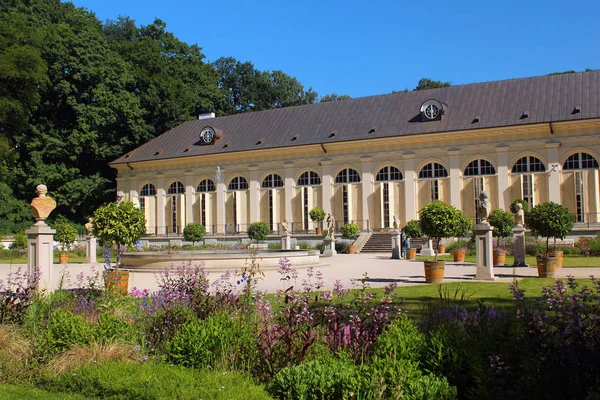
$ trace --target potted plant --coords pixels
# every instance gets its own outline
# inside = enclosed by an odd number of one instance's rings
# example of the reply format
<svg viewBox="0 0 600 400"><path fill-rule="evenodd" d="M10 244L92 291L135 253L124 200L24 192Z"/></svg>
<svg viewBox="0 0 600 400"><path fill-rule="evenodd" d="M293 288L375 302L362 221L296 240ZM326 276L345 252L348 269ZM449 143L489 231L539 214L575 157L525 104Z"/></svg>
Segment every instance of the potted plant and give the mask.
<svg viewBox="0 0 600 400"><path fill-rule="evenodd" d="M317 235L321 235L322 231L321 225L323 220L324 221L326 217L326 213L323 208L316 206L318 207L315 207L309 211L309 216L313 222L317 223L316 229L316 233Z"/></svg>
<svg viewBox="0 0 600 400"><path fill-rule="evenodd" d="M94 212L93 219L93 234L99 241L102 247L117 246L117 260L115 268L107 267L105 273L105 281L107 289L127 292L129 280L129 272L120 270L121 256L125 249L126 245L134 243L145 234L146 230L145 225L146 223L143 211L135 207L133 203L128 200L118 203L114 202L101 206Z"/></svg>
<svg viewBox="0 0 600 400"><path fill-rule="evenodd" d="M343 225L341 229L343 238L352 239L356 238L359 234L359 228L357 224L353 223L348 223ZM355 252L355 247L353 243L349 245L348 249L348 253L350 254L354 254Z"/></svg>
<svg viewBox="0 0 600 400"><path fill-rule="evenodd" d="M554 278L558 262L556 255L556 238L563 239L572 229L576 219L575 215L570 210L563 206L552 202L541 203L534 207L530 212L526 214L526 222L529 228L533 230L535 234L546 238L546 252L545 256L539 255L536 257L539 277ZM554 238L554 253L549 253L549 241L550 237Z"/></svg>
<svg viewBox="0 0 600 400"><path fill-rule="evenodd" d="M61 247L61 251L59 253L59 264L68 264L69 255L67 251L70 245L73 243L77 236L77 230L71 224L67 223L59 223L54 226L56 232L54 236L56 241L60 243Z"/></svg>
<svg viewBox="0 0 600 400"><path fill-rule="evenodd" d="M464 214L459 210L452 206L445 204L443 201L437 200L426 205L419 211L421 230L429 239L434 241L435 257L433 261L425 260L425 278L427 283L441 283L443 280L445 265L444 261L438 261L438 245L442 238L446 238L453 237L465 221Z"/></svg>
<svg viewBox="0 0 600 400"><path fill-rule="evenodd" d="M407 260L416 260L416 248L412 247L408 247L411 241L415 239L421 238L423 235L421 228L420 222L417 220L411 220L402 229L408 241L406 248L406 252L405 256Z"/></svg>
<svg viewBox="0 0 600 400"><path fill-rule="evenodd" d="M262 222L253 222L249 227L247 231L248 236L251 240L255 240L257 245L257 251L258 249L258 240L265 240L267 237L269 232L269 228L267 224Z"/></svg>
<svg viewBox="0 0 600 400"><path fill-rule="evenodd" d="M510 236L512 233L512 229L514 221L513 214L500 209L494 209L489 213L488 220L489 224L494 227L493 236L497 238L493 254L493 264L496 266L504 266L506 257L506 251L500 247L500 239Z"/></svg>
<svg viewBox="0 0 600 400"><path fill-rule="evenodd" d="M462 237L464 237L468 235L471 229L472 222L470 217L467 216L461 213L457 217L457 222L453 236L457 238L459 246L458 248L452 251L453 257L454 262L464 262L467 250L467 247L460 247L462 241Z"/></svg>
<svg viewBox="0 0 600 400"><path fill-rule="evenodd" d="M206 232L203 224L197 223L189 223L184 227L183 232L183 236L186 241L192 241L192 246L195 246L195 242L203 240Z"/></svg>

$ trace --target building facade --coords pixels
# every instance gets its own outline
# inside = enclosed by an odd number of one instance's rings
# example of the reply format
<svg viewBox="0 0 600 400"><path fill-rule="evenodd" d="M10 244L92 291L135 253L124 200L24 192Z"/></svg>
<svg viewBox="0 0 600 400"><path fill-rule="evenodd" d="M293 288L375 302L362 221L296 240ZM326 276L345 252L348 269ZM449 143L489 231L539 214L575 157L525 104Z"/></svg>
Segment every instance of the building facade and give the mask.
<svg viewBox="0 0 600 400"><path fill-rule="evenodd" d="M338 225L355 221L363 230L390 228L396 215L402 225L418 216L418 211L427 203L439 199L460 209L475 220L478 195L481 190L488 190L492 207L507 210L512 201L523 198L532 206L547 201L560 203L572 210L581 224L596 224L600 217L600 72L587 72L474 84L422 91L386 95L189 121L154 139L111 163L118 171L117 192L145 210L148 234L163 235L180 233L188 222L201 222L210 233L220 234L244 231L251 222L260 221L267 223L273 231L278 231L280 222L287 220L294 232L313 231L315 226L307 214L318 205L333 215Z"/></svg>

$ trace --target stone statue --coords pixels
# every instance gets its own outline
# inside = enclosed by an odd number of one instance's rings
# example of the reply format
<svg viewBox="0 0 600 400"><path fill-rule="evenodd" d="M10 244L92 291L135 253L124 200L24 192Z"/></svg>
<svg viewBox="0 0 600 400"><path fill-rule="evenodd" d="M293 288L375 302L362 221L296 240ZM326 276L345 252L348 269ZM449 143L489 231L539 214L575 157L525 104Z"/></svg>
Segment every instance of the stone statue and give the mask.
<svg viewBox="0 0 600 400"><path fill-rule="evenodd" d="M288 224L286 219L285 218L283 222L281 222L281 226L284 234L287 234L289 231L289 224Z"/></svg>
<svg viewBox="0 0 600 400"><path fill-rule="evenodd" d="M91 218L89 218L87 223L84 225L86 230L87 230L89 236L92 236L93 230L93 225L92 223L93 219Z"/></svg>
<svg viewBox="0 0 600 400"><path fill-rule="evenodd" d="M328 214L326 221L327 235L327 239L332 240L336 239L335 238L334 233L335 235L335 222L334 217L330 214Z"/></svg>
<svg viewBox="0 0 600 400"><path fill-rule="evenodd" d="M523 205L520 203L516 203L515 207L517 211L514 216L514 222L516 226L523 226L524 222L524 216Z"/></svg>
<svg viewBox="0 0 600 400"><path fill-rule="evenodd" d="M56 203L54 199L46 196L47 190L47 186L41 184L36 187L36 191L39 197L34 198L31 203L31 206L34 218L38 221L44 221L49 215L56 207Z"/></svg>
<svg viewBox="0 0 600 400"><path fill-rule="evenodd" d="M393 218L393 227L394 231L398 231L399 226L398 221L398 219L396 215L394 215Z"/></svg>
<svg viewBox="0 0 600 400"><path fill-rule="evenodd" d="M487 220L490 210L490 203L488 197L489 197L487 191L484 190L480 192L479 199L480 200L479 209L477 210L477 214L480 220L480 223L485 224L487 224Z"/></svg>

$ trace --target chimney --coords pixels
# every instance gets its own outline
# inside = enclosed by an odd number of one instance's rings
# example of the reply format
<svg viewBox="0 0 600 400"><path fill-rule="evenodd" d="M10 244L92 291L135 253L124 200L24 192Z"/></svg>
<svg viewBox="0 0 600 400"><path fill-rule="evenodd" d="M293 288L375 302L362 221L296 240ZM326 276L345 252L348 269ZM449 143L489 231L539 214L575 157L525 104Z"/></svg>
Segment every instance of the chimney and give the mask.
<svg viewBox="0 0 600 400"><path fill-rule="evenodd" d="M215 118L215 113L213 112L210 113L200 114L198 118L199 120L210 119Z"/></svg>

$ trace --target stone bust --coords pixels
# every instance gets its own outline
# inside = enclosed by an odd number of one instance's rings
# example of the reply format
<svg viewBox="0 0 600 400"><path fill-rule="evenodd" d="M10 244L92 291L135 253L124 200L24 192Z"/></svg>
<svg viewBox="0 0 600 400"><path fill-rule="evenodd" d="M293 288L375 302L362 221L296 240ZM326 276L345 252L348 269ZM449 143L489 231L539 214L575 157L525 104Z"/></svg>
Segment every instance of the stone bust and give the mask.
<svg viewBox="0 0 600 400"><path fill-rule="evenodd" d="M514 222L516 226L522 226L524 223L524 215L523 206L520 202L515 205L516 210L517 210L514 216Z"/></svg>
<svg viewBox="0 0 600 400"><path fill-rule="evenodd" d="M288 225L287 220L283 219L285 220L282 222L281 221L281 226L284 234L287 234L289 231L289 223Z"/></svg>
<svg viewBox="0 0 600 400"><path fill-rule="evenodd" d="M93 232L93 222L92 224L93 219L91 218L89 218L87 223L84 225L86 230L87 230L89 236L91 237Z"/></svg>
<svg viewBox="0 0 600 400"><path fill-rule="evenodd" d="M490 204L488 192L484 190L480 192L479 199L479 207L477 211L477 215L480 220L480 223L484 223L483 224L487 223L487 219L490 211Z"/></svg>
<svg viewBox="0 0 600 400"><path fill-rule="evenodd" d="M398 231L399 226L398 221L398 219L396 215L394 215L393 218L393 227L394 231Z"/></svg>
<svg viewBox="0 0 600 400"><path fill-rule="evenodd" d="M334 240L335 238L334 233L335 235L335 224L334 217L330 214L328 214L326 221L327 235L327 239L330 240Z"/></svg>
<svg viewBox="0 0 600 400"><path fill-rule="evenodd" d="M33 215L36 221L44 221L49 215L56 207L56 203L55 200L45 195L48 191L46 185L41 184L36 187L36 191L39 196L32 200L31 205Z"/></svg>

